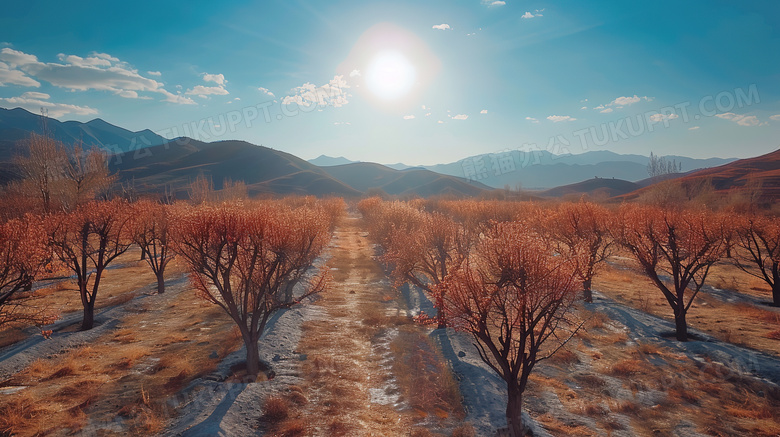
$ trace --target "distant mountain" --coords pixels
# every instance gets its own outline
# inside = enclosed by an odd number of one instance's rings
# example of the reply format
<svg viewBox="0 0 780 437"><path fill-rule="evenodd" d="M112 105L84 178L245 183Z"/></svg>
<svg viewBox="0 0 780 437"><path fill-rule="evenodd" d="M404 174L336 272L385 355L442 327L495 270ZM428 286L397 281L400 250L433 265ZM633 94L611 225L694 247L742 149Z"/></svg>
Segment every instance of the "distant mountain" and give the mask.
<svg viewBox="0 0 780 437"><path fill-rule="evenodd" d="M676 179L684 186L695 186L705 181L709 180L716 191L724 193L730 191L739 191L747 189L758 189L765 200L772 201L780 199L780 149L773 152L753 158L742 159L720 166L691 172ZM644 189L626 195L625 199L632 199L641 194Z"/></svg>
<svg viewBox="0 0 780 437"><path fill-rule="evenodd" d="M617 179L594 178L581 182L562 186L535 193L536 195L544 197L580 197L584 195L593 198L601 198L606 199L626 194L634 191L642 187L638 183Z"/></svg>
<svg viewBox="0 0 780 437"><path fill-rule="evenodd" d="M424 197L435 195L446 194L460 196L475 196L491 189L483 184L447 175L442 175L429 170L416 168L403 170L396 170L380 164L372 163L354 163L337 166L326 167L322 169L336 179L364 193L371 189L380 189L389 195L418 195Z"/></svg>
<svg viewBox="0 0 780 437"><path fill-rule="evenodd" d="M362 193L334 179L318 167L287 153L241 141L225 141L206 143L186 138L181 138L163 145L152 147L131 154L115 156L111 164L112 170L117 171L122 183L132 183L139 192L162 192L168 186L180 197L186 197L187 186L200 174L211 177L216 189L221 189L225 178L245 182L251 194L298 194L350 196L358 196Z"/></svg>
<svg viewBox="0 0 780 437"><path fill-rule="evenodd" d="M607 151L592 151L576 155L555 155L546 151L536 151L530 152L516 150L505 153L478 155L451 163L424 167L439 173L473 179L495 188L511 187L515 188L519 185L525 189L546 189L576 183L596 177L606 179L619 179L634 182L647 178L647 165L650 157L638 155L623 155ZM725 159L721 158L697 159L679 156L666 156L666 160L674 160L682 165L684 171L722 165L735 160L736 158Z"/></svg>
<svg viewBox="0 0 780 437"><path fill-rule="evenodd" d="M347 164L353 163L358 161L352 161L346 158L342 157L332 157L325 155L320 155L319 157L312 159L308 160L309 163L319 166L331 166Z"/></svg>
<svg viewBox="0 0 780 437"><path fill-rule="evenodd" d="M99 118L85 123L74 121L61 122L55 119L46 117L46 125L49 132L57 139L70 146L80 141L86 146L96 146L104 149L112 153L123 152L164 144L166 139L147 129L135 132L113 125ZM14 154L19 141L28 138L31 132L42 133L42 115L32 113L22 108L8 109L0 108L0 161L7 162Z"/></svg>

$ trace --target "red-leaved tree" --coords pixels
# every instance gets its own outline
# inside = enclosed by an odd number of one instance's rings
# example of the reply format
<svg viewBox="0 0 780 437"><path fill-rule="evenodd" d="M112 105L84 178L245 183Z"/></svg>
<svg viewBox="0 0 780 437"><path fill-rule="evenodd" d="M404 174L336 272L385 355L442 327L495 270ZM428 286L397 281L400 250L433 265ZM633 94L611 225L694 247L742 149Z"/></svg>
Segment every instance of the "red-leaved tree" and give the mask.
<svg viewBox="0 0 780 437"><path fill-rule="evenodd" d="M25 308L25 303L29 301L31 296L23 291L30 286L48 257L47 242L46 236L42 221L39 217L28 214L19 219L13 219L0 225L0 326L7 323L23 321L37 321L42 311Z"/></svg>
<svg viewBox="0 0 780 437"><path fill-rule="evenodd" d="M170 206L157 202L142 200L132 204L133 217L132 236L133 240L140 248L143 254L142 259L146 260L156 277L158 294L162 294L165 290L164 276L166 267L175 256L169 244L169 235L172 228Z"/></svg>
<svg viewBox="0 0 780 437"><path fill-rule="evenodd" d="M314 215L297 214L278 203L268 205L250 206L239 204L225 204L218 206L181 207L177 212L174 242L177 251L189 266L193 284L203 298L221 307L238 326L247 350L247 378L257 377L260 370L258 342L270 317L278 310L289 307L310 295L326 289L327 277L324 270L308 280L304 291L292 300L287 300L284 295L285 286L295 271L302 267L299 263L310 262L310 257L302 256L296 251L307 246L306 235L300 232L299 222L306 221L306 225L329 229L329 222Z"/></svg>
<svg viewBox="0 0 780 437"><path fill-rule="evenodd" d="M722 217L711 212L700 210L683 210L644 205L632 205L628 204L621 207L619 214L619 241L638 261L644 272L653 283L663 294L674 313L677 341L688 341L688 331L686 315L699 291L704 284L711 266L721 258L725 250L723 232Z"/></svg>
<svg viewBox="0 0 780 437"><path fill-rule="evenodd" d="M592 281L599 268L612 253L614 246L614 241L611 234L614 224L614 220L612 212L602 206L589 202L568 202L561 204L553 213L548 215L544 212L544 227L559 244L561 252L566 254L576 261L577 269L577 274L582 283L585 302L592 302Z"/></svg>
<svg viewBox="0 0 780 437"><path fill-rule="evenodd" d="M392 275L399 283L408 282L420 288L434 298L437 309L436 321L439 328L445 328L447 324L442 291L434 292L436 288L450 273L460 265L468 252L469 244L466 233L462 226L440 213L433 213L419 213L419 219L411 229L401 229L393 231L390 235L383 258L384 262L393 267Z"/></svg>
<svg viewBox="0 0 780 437"><path fill-rule="evenodd" d="M734 221L735 225L736 242L739 249L733 255L736 265L745 272L764 281L772 290L773 306L780 306L780 220L776 217L772 217L754 214L737 217Z"/></svg>
<svg viewBox="0 0 780 437"><path fill-rule="evenodd" d="M450 274L440 287L444 292L445 309L451 324L455 329L471 333L476 341L477 349L482 360L505 381L508 397L506 415L511 437L526 436L527 427L522 418L522 397L535 364L551 356L570 339L578 327L567 316L576 296L575 263L567 257L555 253L551 248L550 241L532 231L526 224L518 222L495 223L486 233L461 267Z"/></svg>
<svg viewBox="0 0 780 437"><path fill-rule="evenodd" d="M94 307L103 273L110 263L126 251L132 243L131 226L131 210L127 201L113 200L111 201L94 201L81 205L71 212L54 214L47 217L49 243L55 255L75 274L84 311L81 330L90 330L94 324Z"/></svg>

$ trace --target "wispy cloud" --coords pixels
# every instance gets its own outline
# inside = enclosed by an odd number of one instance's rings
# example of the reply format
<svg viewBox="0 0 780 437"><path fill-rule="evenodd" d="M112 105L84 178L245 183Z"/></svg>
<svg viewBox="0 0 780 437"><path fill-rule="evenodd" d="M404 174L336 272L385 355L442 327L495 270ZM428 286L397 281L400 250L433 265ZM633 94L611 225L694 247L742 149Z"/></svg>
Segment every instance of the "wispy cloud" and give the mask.
<svg viewBox="0 0 780 437"><path fill-rule="evenodd" d="M24 92L20 97L0 98L0 102L3 102L14 107L21 107L36 114L41 108L45 109L50 117L58 118L67 114L86 115L94 115L98 113L97 110L87 106L80 106L69 104L57 103L49 101L50 95L45 93L37 92Z"/></svg>
<svg viewBox="0 0 780 437"><path fill-rule="evenodd" d="M544 11L544 9L537 9L533 13L526 11L521 17L521 18L526 19L530 19L536 17L542 17L543 15L544 14L540 13Z"/></svg>
<svg viewBox="0 0 780 437"><path fill-rule="evenodd" d="M457 115L450 117L454 120L464 120L468 119L469 116L465 114L457 114Z"/></svg>
<svg viewBox="0 0 780 437"><path fill-rule="evenodd" d="M312 105L340 107L349 103L348 98L352 96L346 90L350 87L345 80L343 75L337 75L326 84L318 87L308 82L292 90L292 94L284 97L282 103L286 105L295 103L301 106L308 107Z"/></svg>
<svg viewBox="0 0 780 437"><path fill-rule="evenodd" d="M163 74L159 71L147 71L147 74L151 76L155 76L159 77Z"/></svg>
<svg viewBox="0 0 780 437"><path fill-rule="evenodd" d="M409 120L417 118L413 115L407 115L403 116L404 121L405 120Z"/></svg>
<svg viewBox="0 0 780 437"><path fill-rule="evenodd" d="M776 121L780 121L780 114L776 114L769 117L771 120Z"/></svg>
<svg viewBox="0 0 780 437"><path fill-rule="evenodd" d="M730 112L719 114L714 115L719 118L728 120L736 123L741 126L752 127L762 125L759 119L755 116L740 115Z"/></svg>
<svg viewBox="0 0 780 437"><path fill-rule="evenodd" d="M349 76L350 78L357 77L361 76L361 71L357 69L353 69L349 74Z"/></svg>
<svg viewBox="0 0 780 437"><path fill-rule="evenodd" d="M694 126L687 129L690 131L697 130L701 128L698 126Z"/></svg>
<svg viewBox="0 0 780 437"><path fill-rule="evenodd" d="M502 6L506 5L506 2L502 0L483 0L482 2L484 6L485 5L493 7L498 6Z"/></svg>
<svg viewBox="0 0 780 437"><path fill-rule="evenodd" d="M480 114L487 114L488 112L488 110L486 109L484 109L480 111Z"/></svg>
<svg viewBox="0 0 780 437"><path fill-rule="evenodd" d="M55 86L73 91L85 91L89 90L108 91L125 98L142 98L139 93L149 92L163 94L165 101L173 101L177 103L194 104L190 98L171 98L172 94L166 90L161 83L151 78L143 76L128 64L108 54L92 52L87 58L75 55L58 54L57 58L61 62L40 62L36 56L6 47L0 50L0 78L6 78L9 82L0 79L0 82L8 83L12 80L18 85L36 87L40 86L40 79Z"/></svg>
<svg viewBox="0 0 780 437"><path fill-rule="evenodd" d="M449 24L443 23L438 25L433 25L432 28L436 30L451 30L451 28Z"/></svg>
<svg viewBox="0 0 780 437"><path fill-rule="evenodd" d="M678 114L673 113L669 114L662 114L658 113L660 114L654 114L649 117L649 120L655 122L659 122L667 120L671 120L679 118Z"/></svg>
<svg viewBox="0 0 780 437"><path fill-rule="evenodd" d="M577 120L576 118L566 115L567 116L552 115L547 117L545 117L549 120L556 123L561 122L573 121Z"/></svg>
<svg viewBox="0 0 780 437"><path fill-rule="evenodd" d="M525 117L525 119L535 124L538 124L539 122L539 120L533 117Z"/></svg>
<svg viewBox="0 0 780 437"><path fill-rule="evenodd" d="M266 95L271 97L275 97L275 96L269 89L262 87L258 87L258 90L262 93Z"/></svg>

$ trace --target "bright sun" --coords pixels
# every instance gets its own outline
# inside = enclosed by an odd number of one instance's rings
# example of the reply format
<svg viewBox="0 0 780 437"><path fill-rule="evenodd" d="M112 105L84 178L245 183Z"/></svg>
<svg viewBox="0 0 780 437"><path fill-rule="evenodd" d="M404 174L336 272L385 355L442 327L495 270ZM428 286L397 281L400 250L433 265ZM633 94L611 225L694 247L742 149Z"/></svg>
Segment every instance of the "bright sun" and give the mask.
<svg viewBox="0 0 780 437"><path fill-rule="evenodd" d="M395 100L407 94L412 88L415 82L416 76L416 69L410 62L407 57L397 51L384 51L375 55L366 69L365 81L368 89L378 97L385 100Z"/></svg>

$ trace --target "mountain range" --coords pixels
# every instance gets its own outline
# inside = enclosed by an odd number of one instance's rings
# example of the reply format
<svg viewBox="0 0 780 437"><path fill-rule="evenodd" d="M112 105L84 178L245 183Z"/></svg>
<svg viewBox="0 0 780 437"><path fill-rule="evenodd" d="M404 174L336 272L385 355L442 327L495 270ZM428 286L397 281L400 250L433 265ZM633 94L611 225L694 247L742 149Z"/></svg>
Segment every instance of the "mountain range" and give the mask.
<svg viewBox="0 0 780 437"><path fill-rule="evenodd" d="M545 150L533 151L515 150L497 154L486 154L471 156L456 162L416 167L430 170L438 173L475 180L493 188L516 187L531 190L543 190L565 185L577 183L591 178L618 179L634 182L639 181L648 177L647 167L650 157L633 154L620 154L609 151L590 151L580 154L568 154L556 155ZM681 156L665 156L664 159L681 164L684 172L698 169L714 167L733 162L737 158L718 158L698 159ZM324 155L309 161L321 166L344 165L349 160L343 157L333 158ZM412 167L401 164L386 165L398 169L407 169Z"/></svg>
<svg viewBox="0 0 780 437"><path fill-rule="evenodd" d="M403 197L440 195L478 196L501 187L543 188L530 194L541 197L579 196L585 194L602 198L626 197L660 179L647 179L648 156L624 155L606 151L592 151L576 155L555 155L546 151L526 152L516 150L498 154L477 155L457 162L419 167L410 167L402 163L387 165L368 162L355 162L343 157L334 158L324 155L308 162L291 154L242 141L229 140L208 143L188 138L166 139L149 130L131 131L97 119L84 123L44 118L19 108L9 110L0 108L0 182L13 178L12 157L20 151L20 143L33 132L42 132L44 124L51 135L71 146L76 143L104 148L111 155L110 166L123 184L132 185L139 192L158 193L168 189L180 197L186 197L189 184L201 174L211 178L216 189L221 189L224 180L243 181L252 195L310 194L355 197L367 194L385 194ZM780 150L760 157L740 160L718 158L696 159L679 156L664 157L681 164L686 173L670 175L691 184L704 179L710 180L717 191L760 185L765 195L780 196Z"/></svg>

